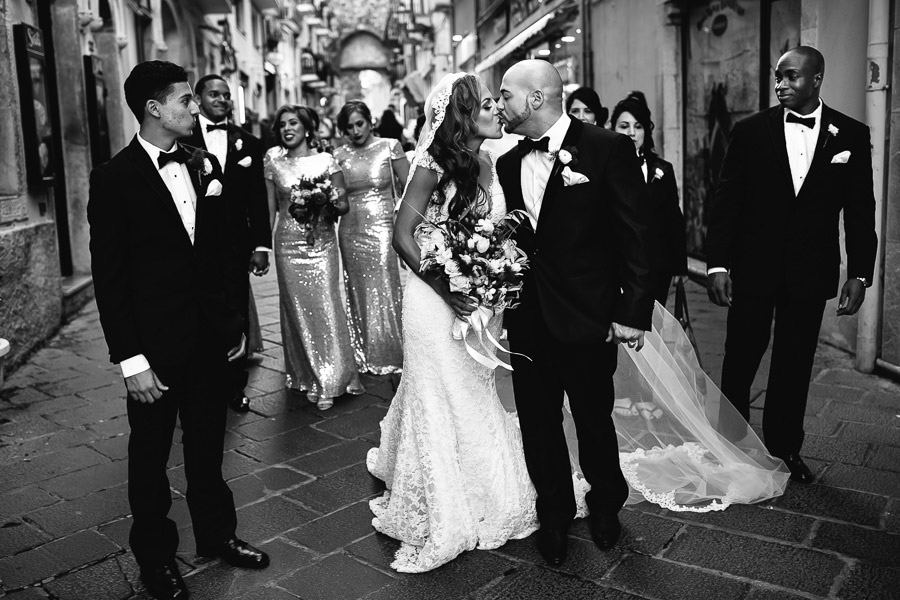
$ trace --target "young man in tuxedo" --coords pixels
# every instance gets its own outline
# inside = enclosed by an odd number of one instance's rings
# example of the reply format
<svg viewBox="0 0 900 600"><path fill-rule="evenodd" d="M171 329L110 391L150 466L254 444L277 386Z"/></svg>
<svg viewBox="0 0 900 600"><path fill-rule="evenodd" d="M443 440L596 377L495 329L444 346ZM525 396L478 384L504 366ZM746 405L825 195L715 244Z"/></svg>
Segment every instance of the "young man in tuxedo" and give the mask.
<svg viewBox="0 0 900 600"><path fill-rule="evenodd" d="M775 73L779 105L753 115L735 125L722 169L706 239L709 297L716 304L729 307L721 390L748 421L751 387L768 343L774 314L774 341L763 416L764 440L770 452L785 461L795 482L810 483L814 476L799 454L804 438L803 423L811 372L826 301L836 296L840 274L839 221L843 212L847 279L840 292L837 315L853 315L859 309L872 278L876 253L875 214L870 137L867 126L825 105L820 98L825 64L821 52L805 45L788 51L779 59Z"/></svg>
<svg viewBox="0 0 900 600"><path fill-rule="evenodd" d="M198 110L184 68L168 62L152 61L137 65L124 83L126 102L140 123L140 130L131 143L108 162L92 170L88 211L93 278L100 317L112 361L121 365L126 387L129 426L128 467L129 497L133 518L129 541L147 588L156 598L179 599L189 596L174 559L179 540L175 523L166 516L172 503L166 469L176 420L180 420L188 490L186 495L199 555L220 557L234 566L263 569L270 561L265 554L235 537L236 519L232 494L221 474L226 416L226 365L246 352L243 325L221 256L226 252L225 215L219 205L222 173L214 156L200 149L177 144L176 140L190 134Z"/></svg>
<svg viewBox="0 0 900 600"><path fill-rule="evenodd" d="M226 209L228 228L227 236L232 251L228 259L230 276L243 299L240 306L245 325L244 333L249 338L249 308L253 301L248 272L260 277L268 271L271 242L271 232L263 167L263 147L260 140L228 120L232 110L231 94L226 81L220 75L210 74L198 80L194 89L199 110L197 122L190 137L185 139L188 144L207 150L217 158L224 171L222 201ZM247 362L245 357L231 362L229 368L232 390L230 397L231 408L239 412L249 411L250 403L244 391L248 381Z"/></svg>
<svg viewBox="0 0 900 600"><path fill-rule="evenodd" d="M504 314L512 355L514 389L528 471L537 491L538 549L547 562L557 566L566 558L567 530L576 513L571 467L560 415L565 391L568 396L577 429L583 473L593 489L587 496L592 537L599 548L610 549L622 531L617 515L628 496L628 487L619 465L619 445L611 416L614 400L613 377L617 364L617 341L641 348L644 330L650 330L653 301L647 247L646 189L633 142L623 135L572 119L562 111L562 81L555 67L544 60L518 62L504 74L497 106L507 132L527 136L497 161L498 176L510 211L523 208L529 219L518 228L517 241L532 263L525 277L520 306Z"/></svg>

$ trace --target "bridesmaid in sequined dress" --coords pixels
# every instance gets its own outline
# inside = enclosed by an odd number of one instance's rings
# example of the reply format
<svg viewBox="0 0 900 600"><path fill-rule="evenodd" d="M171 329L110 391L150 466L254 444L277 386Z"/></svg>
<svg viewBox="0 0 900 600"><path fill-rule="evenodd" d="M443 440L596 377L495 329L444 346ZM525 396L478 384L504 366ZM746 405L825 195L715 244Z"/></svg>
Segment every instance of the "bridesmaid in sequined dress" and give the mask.
<svg viewBox="0 0 900 600"><path fill-rule="evenodd" d="M377 138L372 133L371 113L364 102L353 100L343 106L338 116L338 127L350 141L335 150L335 159L344 173L350 207L349 213L340 219L339 242L344 267L351 337L360 371L381 374L400 372L402 367L401 305L402 289L397 255L391 246L395 189L403 190L410 166L398 140Z"/></svg>
<svg viewBox="0 0 900 600"><path fill-rule="evenodd" d="M288 388L306 392L308 401L315 403L321 411L332 407L335 398L346 393L360 394L365 391L360 382L341 294L339 253L334 223L321 221L315 226L313 244L308 246L307 234L288 212L291 199L291 188L303 174L311 178L323 173L330 175L333 186L340 189L345 187L341 171L331 154L311 152L309 142L314 137L313 122L308 108L296 106L282 106L273 120L274 135L280 144L267 151L264 167L274 234L274 252L280 296L280 317ZM338 213L345 214L348 209L346 197L342 192L335 202ZM277 228L273 225L277 209L279 215Z"/></svg>

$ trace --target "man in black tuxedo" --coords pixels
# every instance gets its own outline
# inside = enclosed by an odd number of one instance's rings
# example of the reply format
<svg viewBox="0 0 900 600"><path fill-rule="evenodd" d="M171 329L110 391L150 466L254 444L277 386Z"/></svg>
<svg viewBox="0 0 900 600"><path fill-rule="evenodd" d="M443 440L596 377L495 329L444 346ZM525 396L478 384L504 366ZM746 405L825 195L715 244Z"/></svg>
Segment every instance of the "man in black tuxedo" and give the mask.
<svg viewBox="0 0 900 600"><path fill-rule="evenodd" d="M228 231L227 235L232 251L228 260L229 271L240 296L247 299L239 303L245 324L244 332L249 340L250 306L253 301L248 271L259 277L268 271L271 233L266 190L263 171L263 149L261 141L227 119L232 109L231 94L226 81L221 76L213 74L199 78L195 87L196 100L200 111L191 136L185 139L187 143L206 150L216 156L224 171L222 201L226 209ZM247 412L251 404L244 391L248 381L246 357L231 361L229 368L233 389L231 395L231 407L238 412Z"/></svg>
<svg viewBox="0 0 900 600"><path fill-rule="evenodd" d="M524 209L529 217L517 230L517 242L530 258L531 269L526 273L520 307L505 313L511 350L531 358L513 355L513 384L529 474L537 490L538 547L545 560L557 566L565 559L567 531L576 511L571 469L561 418L564 391L568 396L578 434L581 466L592 490L587 496L593 540L603 550L615 545L621 530L617 515L628 495L628 487L619 465L619 448L611 414L614 401L613 381L619 341L641 348L644 330L650 329L653 301L645 238L649 217L644 208L646 188L632 140L624 136L571 118L562 111L562 80L554 67L544 60L517 62L503 77L498 108L507 132L525 135L527 139L498 159L497 170L509 210Z"/></svg>
<svg viewBox="0 0 900 600"><path fill-rule="evenodd" d="M810 483L814 477L799 455L804 437L803 424L810 377L826 300L836 296L840 276L839 219L843 212L848 277L840 293L837 315L853 315L859 309L872 278L876 251L872 163L869 130L865 125L823 104L819 97L824 71L824 57L814 48L802 46L786 52L776 64L776 93L781 105L759 112L736 124L724 160L706 239L709 296L717 305L729 307L722 384L723 393L749 421L750 388L768 343L775 314L774 340L763 418L763 433L768 450L785 461L795 482Z"/></svg>
<svg viewBox="0 0 900 600"><path fill-rule="evenodd" d="M88 211L93 278L100 317L112 361L121 365L128 394L127 409L130 428L128 467L129 500L134 518L129 541L148 589L157 598L186 598L188 593L174 559L179 540L175 523L166 516L172 503L166 470L176 419L180 420L188 489L187 498L199 555L222 557L233 566L264 568L270 559L263 553L235 537L236 519L232 494L221 474L226 414L226 363L240 357L246 349L242 321L221 256L226 252L225 213L220 206L222 172L214 155L175 142L190 133L197 110L185 70L177 65L157 60L136 65L124 84L126 101L140 123L140 130L131 143L108 162L92 170Z"/></svg>

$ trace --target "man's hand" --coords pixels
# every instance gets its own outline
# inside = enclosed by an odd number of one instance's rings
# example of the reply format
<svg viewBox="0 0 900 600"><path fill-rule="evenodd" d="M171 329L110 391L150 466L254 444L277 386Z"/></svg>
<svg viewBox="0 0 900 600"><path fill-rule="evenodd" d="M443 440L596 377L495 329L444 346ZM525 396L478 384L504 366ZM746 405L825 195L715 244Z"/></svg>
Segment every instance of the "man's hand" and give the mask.
<svg viewBox="0 0 900 600"><path fill-rule="evenodd" d="M262 251L254 251L250 257L249 266L249 270L253 275L260 276L266 274L269 268L269 259L268 252Z"/></svg>
<svg viewBox="0 0 900 600"><path fill-rule="evenodd" d="M231 362L240 358L244 356L246 352L246 337L242 332L240 343L235 347L230 350L227 355L228 362Z"/></svg>
<svg viewBox="0 0 900 600"><path fill-rule="evenodd" d="M842 288L839 298L838 306L836 314L839 316L847 316L855 314L861 306L865 297L866 289L862 282L857 279L853 278L847 280Z"/></svg>
<svg viewBox="0 0 900 600"><path fill-rule="evenodd" d="M732 302L732 281L730 275L726 272L718 272L708 275L707 284L708 297L714 303L719 306L726 306L730 307Z"/></svg>
<svg viewBox="0 0 900 600"><path fill-rule="evenodd" d="M644 331L642 330L623 325L613 322L610 327L606 342L625 343L630 347L635 349L636 351L640 351L644 345Z"/></svg>
<svg viewBox="0 0 900 600"><path fill-rule="evenodd" d="M168 391L169 388L162 383L157 377L151 367L149 369L125 378L126 389L130 397L142 403L146 403L151 404L162 396L163 392Z"/></svg>

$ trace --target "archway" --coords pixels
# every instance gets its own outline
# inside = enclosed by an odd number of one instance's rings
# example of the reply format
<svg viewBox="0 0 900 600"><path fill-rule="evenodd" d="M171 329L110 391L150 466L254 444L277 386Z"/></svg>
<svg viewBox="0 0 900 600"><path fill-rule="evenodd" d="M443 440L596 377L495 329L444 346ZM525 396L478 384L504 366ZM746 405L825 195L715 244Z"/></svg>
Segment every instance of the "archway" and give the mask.
<svg viewBox="0 0 900 600"><path fill-rule="evenodd" d="M391 60L391 53L385 46L380 37L366 30L358 30L342 40L337 62L340 79L340 89L344 90L345 99L360 98L364 100L371 110L374 116L380 115L391 102L391 82L390 78Z"/></svg>

